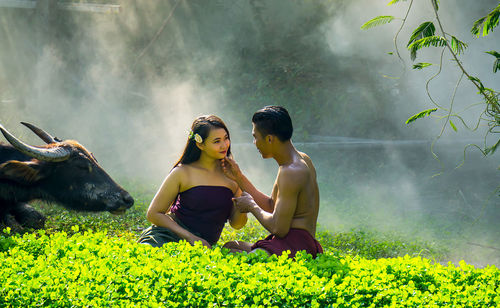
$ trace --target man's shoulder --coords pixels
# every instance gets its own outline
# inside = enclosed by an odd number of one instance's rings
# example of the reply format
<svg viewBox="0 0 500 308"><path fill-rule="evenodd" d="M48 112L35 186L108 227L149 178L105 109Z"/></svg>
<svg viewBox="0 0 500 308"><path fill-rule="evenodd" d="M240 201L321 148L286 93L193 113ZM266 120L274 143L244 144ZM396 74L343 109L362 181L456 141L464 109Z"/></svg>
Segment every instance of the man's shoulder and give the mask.
<svg viewBox="0 0 500 308"><path fill-rule="evenodd" d="M301 157L303 162L306 166L307 170L308 168L309 173L313 174L315 177L316 171L315 167L311 159L307 154L302 152L298 152Z"/></svg>
<svg viewBox="0 0 500 308"><path fill-rule="evenodd" d="M293 164L279 167L278 177L278 181L282 183L288 183L297 185L301 185L302 181L307 179L309 177L310 171L306 164L298 162L294 162Z"/></svg>
<svg viewBox="0 0 500 308"><path fill-rule="evenodd" d="M293 164L282 166L279 167L279 172L284 175L300 175L301 173L308 172L309 170L308 166L306 164L299 162L294 162Z"/></svg>
<svg viewBox="0 0 500 308"><path fill-rule="evenodd" d="M306 163L308 166L313 164L311 159L306 153L298 151L298 152L301 157Z"/></svg>

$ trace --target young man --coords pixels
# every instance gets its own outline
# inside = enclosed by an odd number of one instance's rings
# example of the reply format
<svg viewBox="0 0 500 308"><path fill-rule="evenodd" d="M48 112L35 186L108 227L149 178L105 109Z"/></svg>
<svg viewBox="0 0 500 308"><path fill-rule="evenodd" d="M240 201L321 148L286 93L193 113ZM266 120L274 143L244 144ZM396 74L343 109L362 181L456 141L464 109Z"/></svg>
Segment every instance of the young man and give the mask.
<svg viewBox="0 0 500 308"><path fill-rule="evenodd" d="M252 120L254 143L264 159L273 158L279 165L278 174L270 197L257 190L241 171L239 167L235 161L227 157L223 161L223 166L226 176L236 181L244 193L240 197L232 199L236 207L240 212L251 212L266 229L271 233L268 237L253 244L237 241L228 242L224 246L234 252L246 251L250 252L257 249L262 249L270 254L280 255L284 250L290 250L289 258L295 256L296 252L304 250L316 257L317 253L322 253L322 247L315 238L316 226L319 208L319 192L316 177L316 172L311 160L307 155L296 150L291 141L293 130L291 119L286 109L279 106L268 106L254 113Z"/></svg>

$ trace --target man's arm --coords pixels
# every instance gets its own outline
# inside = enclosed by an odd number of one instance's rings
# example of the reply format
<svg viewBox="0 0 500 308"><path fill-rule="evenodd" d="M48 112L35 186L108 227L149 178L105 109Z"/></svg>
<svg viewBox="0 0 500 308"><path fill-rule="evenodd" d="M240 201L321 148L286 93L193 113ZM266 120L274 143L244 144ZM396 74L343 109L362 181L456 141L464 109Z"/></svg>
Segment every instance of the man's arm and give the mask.
<svg viewBox="0 0 500 308"><path fill-rule="evenodd" d="M277 183L278 187L278 192L275 204L274 211L271 213L265 211L261 208L247 195L239 198L235 198L235 205L243 212L250 211L269 232L279 237L283 237L287 235L291 226L293 217L297 206L298 199L298 195L303 185L304 178L306 174L301 170L287 168L279 171Z"/></svg>
<svg viewBox="0 0 500 308"><path fill-rule="evenodd" d="M242 172L239 167L237 163L231 158L226 157L222 160L222 164L225 175L233 180L238 184L242 191L249 193L260 208L269 213L272 213L274 209L274 202L272 198L264 194L257 189L248 179Z"/></svg>

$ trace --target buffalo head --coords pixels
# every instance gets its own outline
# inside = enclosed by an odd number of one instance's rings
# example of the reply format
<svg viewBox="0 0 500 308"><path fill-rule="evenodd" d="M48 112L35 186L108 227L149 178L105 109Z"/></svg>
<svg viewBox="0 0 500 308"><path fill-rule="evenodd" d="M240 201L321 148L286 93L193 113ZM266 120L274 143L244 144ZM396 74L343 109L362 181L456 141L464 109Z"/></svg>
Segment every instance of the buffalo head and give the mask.
<svg viewBox="0 0 500 308"><path fill-rule="evenodd" d="M11 196L17 202L25 202L35 199L57 202L67 208L82 211L108 211L115 214L122 213L132 206L134 201L130 194L114 181L99 165L93 154L75 140L61 140L30 124L21 122L48 144L41 147L28 145L21 141L10 133L0 124L0 130L8 141L18 152L11 155L9 159L0 159L0 184L11 183ZM9 197L0 195L0 199Z"/></svg>

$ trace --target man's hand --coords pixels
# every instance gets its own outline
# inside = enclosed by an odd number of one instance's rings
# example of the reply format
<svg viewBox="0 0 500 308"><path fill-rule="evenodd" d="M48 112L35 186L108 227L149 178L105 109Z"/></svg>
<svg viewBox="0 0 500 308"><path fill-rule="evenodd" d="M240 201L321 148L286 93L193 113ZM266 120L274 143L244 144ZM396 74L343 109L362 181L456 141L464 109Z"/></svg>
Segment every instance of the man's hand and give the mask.
<svg viewBox="0 0 500 308"><path fill-rule="evenodd" d="M234 181L238 182L238 179L241 178L242 173L237 163L232 159L226 156L221 161L224 174L229 178Z"/></svg>
<svg viewBox="0 0 500 308"><path fill-rule="evenodd" d="M244 191L240 197L232 198L235 208L242 213L246 213L250 212L253 208L258 207L251 195Z"/></svg>
<svg viewBox="0 0 500 308"><path fill-rule="evenodd" d="M196 236L193 236L189 241L193 246L197 241L201 241L202 245L210 249L212 248L210 244L204 239L200 237Z"/></svg>

